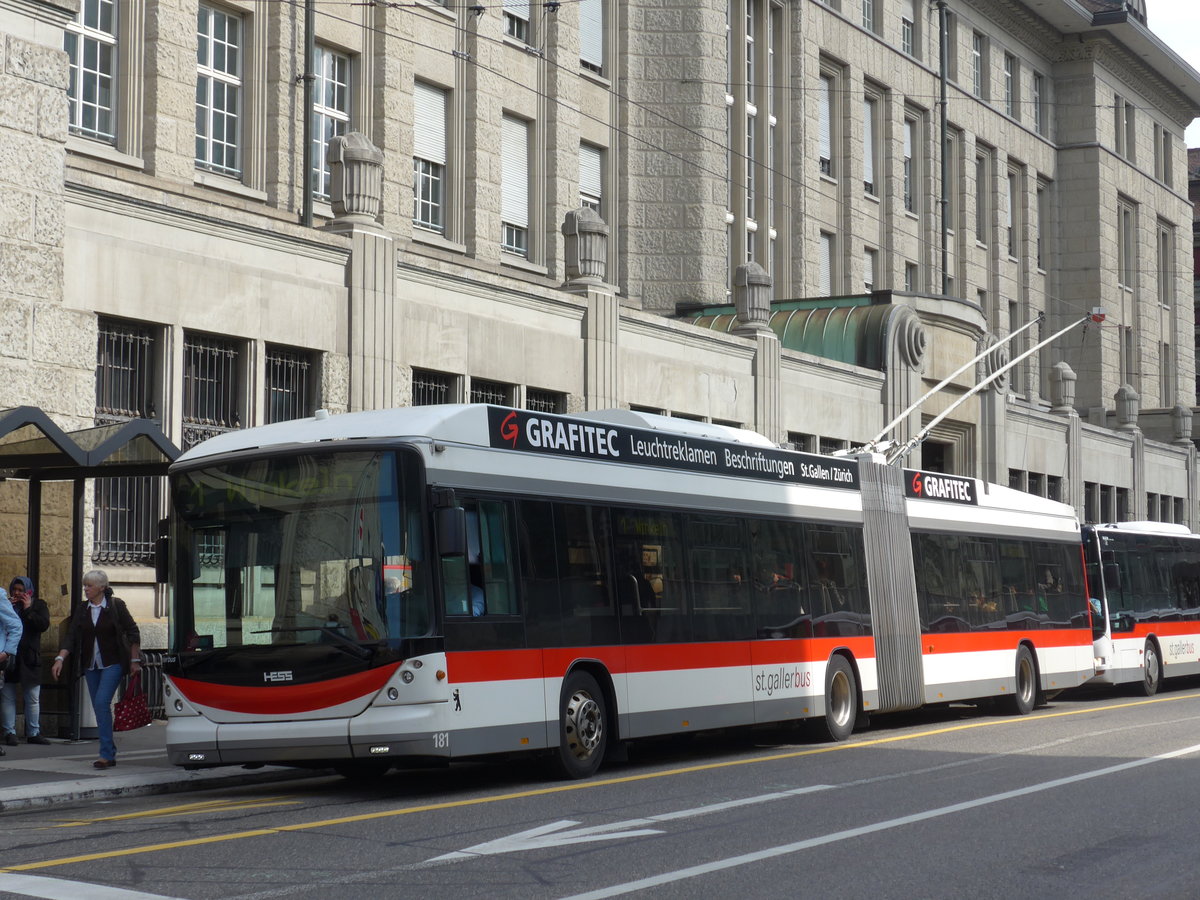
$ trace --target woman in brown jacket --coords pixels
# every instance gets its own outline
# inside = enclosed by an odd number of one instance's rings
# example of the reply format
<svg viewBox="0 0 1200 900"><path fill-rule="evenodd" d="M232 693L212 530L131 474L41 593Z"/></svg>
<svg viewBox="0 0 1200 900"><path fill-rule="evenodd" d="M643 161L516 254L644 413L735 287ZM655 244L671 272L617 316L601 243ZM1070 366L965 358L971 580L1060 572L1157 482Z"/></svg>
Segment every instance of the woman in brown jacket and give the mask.
<svg viewBox="0 0 1200 900"><path fill-rule="evenodd" d="M51 671L56 680L60 677L65 660L72 652L79 653L81 669L87 682L99 733L100 757L92 764L97 769L107 769L116 765L116 748L113 736L112 700L125 672L136 674L141 670L139 630L122 600L113 596L106 573L101 570L92 570L83 577L83 585L86 601L76 606L69 623L66 645L57 655Z"/></svg>

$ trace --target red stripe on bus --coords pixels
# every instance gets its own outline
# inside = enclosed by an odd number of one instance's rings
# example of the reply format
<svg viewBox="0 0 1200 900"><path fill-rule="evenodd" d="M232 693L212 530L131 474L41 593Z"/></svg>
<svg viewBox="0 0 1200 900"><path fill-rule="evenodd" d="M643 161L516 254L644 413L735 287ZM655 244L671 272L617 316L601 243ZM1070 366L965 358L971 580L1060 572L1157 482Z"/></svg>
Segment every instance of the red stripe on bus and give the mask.
<svg viewBox="0 0 1200 900"><path fill-rule="evenodd" d="M177 677L171 681L189 701L205 707L238 713L275 715L308 712L337 706L376 692L382 688L400 666L399 662L352 675L306 684L282 684L260 687L215 684Z"/></svg>
<svg viewBox="0 0 1200 900"><path fill-rule="evenodd" d="M1093 644L1090 629L1048 629L1044 630L998 630L994 632L982 631L954 633L927 633L921 635L921 647L923 654L936 653L957 653L977 651L1014 650L1020 641L1029 641L1035 648L1066 647L1085 647L1090 651Z"/></svg>
<svg viewBox="0 0 1200 900"><path fill-rule="evenodd" d="M1113 631L1111 636L1115 640L1131 638L1145 638L1154 635L1187 636L1200 634L1200 623L1195 620L1189 621L1165 621L1136 623L1132 631Z"/></svg>

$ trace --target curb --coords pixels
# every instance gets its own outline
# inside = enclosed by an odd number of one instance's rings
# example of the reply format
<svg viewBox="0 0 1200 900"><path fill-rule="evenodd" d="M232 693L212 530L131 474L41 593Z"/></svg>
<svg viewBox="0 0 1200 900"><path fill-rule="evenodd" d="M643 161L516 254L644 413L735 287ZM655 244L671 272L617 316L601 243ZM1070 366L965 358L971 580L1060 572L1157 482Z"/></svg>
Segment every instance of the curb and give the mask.
<svg viewBox="0 0 1200 900"><path fill-rule="evenodd" d="M0 813L47 809L91 801L186 792L306 779L327 775L325 770L315 771L277 767L264 767L263 769L235 773L162 771L154 773L96 777L48 784L34 784L0 791Z"/></svg>

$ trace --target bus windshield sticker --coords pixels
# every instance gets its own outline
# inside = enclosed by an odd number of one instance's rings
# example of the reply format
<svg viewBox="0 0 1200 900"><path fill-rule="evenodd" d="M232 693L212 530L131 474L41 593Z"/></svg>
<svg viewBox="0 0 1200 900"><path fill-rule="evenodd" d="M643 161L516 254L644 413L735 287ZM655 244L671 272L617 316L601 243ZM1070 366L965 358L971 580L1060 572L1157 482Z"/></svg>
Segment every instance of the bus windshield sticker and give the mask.
<svg viewBox="0 0 1200 900"><path fill-rule="evenodd" d="M722 442L678 434L673 434L496 407L488 407L489 439L492 448L648 466L788 483L856 490L859 486L857 462L771 448Z"/></svg>
<svg viewBox="0 0 1200 900"><path fill-rule="evenodd" d="M905 485L906 497L910 499L945 501L978 506L978 498L974 479L959 476L910 470L905 469Z"/></svg>

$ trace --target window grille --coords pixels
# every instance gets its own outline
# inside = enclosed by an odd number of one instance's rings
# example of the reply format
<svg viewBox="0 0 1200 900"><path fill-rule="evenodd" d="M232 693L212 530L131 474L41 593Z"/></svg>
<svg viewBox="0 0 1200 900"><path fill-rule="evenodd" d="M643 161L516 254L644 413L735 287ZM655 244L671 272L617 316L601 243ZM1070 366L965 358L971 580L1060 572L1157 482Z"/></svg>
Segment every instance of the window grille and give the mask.
<svg viewBox="0 0 1200 900"><path fill-rule="evenodd" d="M548 413L563 413L565 407L563 395L557 392L535 389L526 389L526 409L537 412Z"/></svg>
<svg viewBox="0 0 1200 900"><path fill-rule="evenodd" d="M97 425L116 424L154 414L152 395L154 356L154 340L150 328L100 319L97 345L95 421ZM94 488L94 531L93 560L108 564L142 565L152 563L154 556L155 527L160 509L160 478L148 476L96 478Z"/></svg>
<svg viewBox="0 0 1200 900"><path fill-rule="evenodd" d="M184 340L183 403L182 449L187 450L209 437L241 428L239 403L240 387L240 355L235 343L217 338L189 335Z"/></svg>
<svg viewBox="0 0 1200 900"><path fill-rule="evenodd" d="M412 377L412 406L443 404L453 401L452 390L452 376L442 373L414 369Z"/></svg>
<svg viewBox="0 0 1200 900"><path fill-rule="evenodd" d="M470 389L470 403L483 403L499 405L508 405L510 394L509 386L503 383L472 378Z"/></svg>
<svg viewBox="0 0 1200 900"><path fill-rule="evenodd" d="M305 417L311 413L310 390L312 365L308 354L300 351L268 346L266 357L266 382L267 404L265 419L268 424Z"/></svg>

